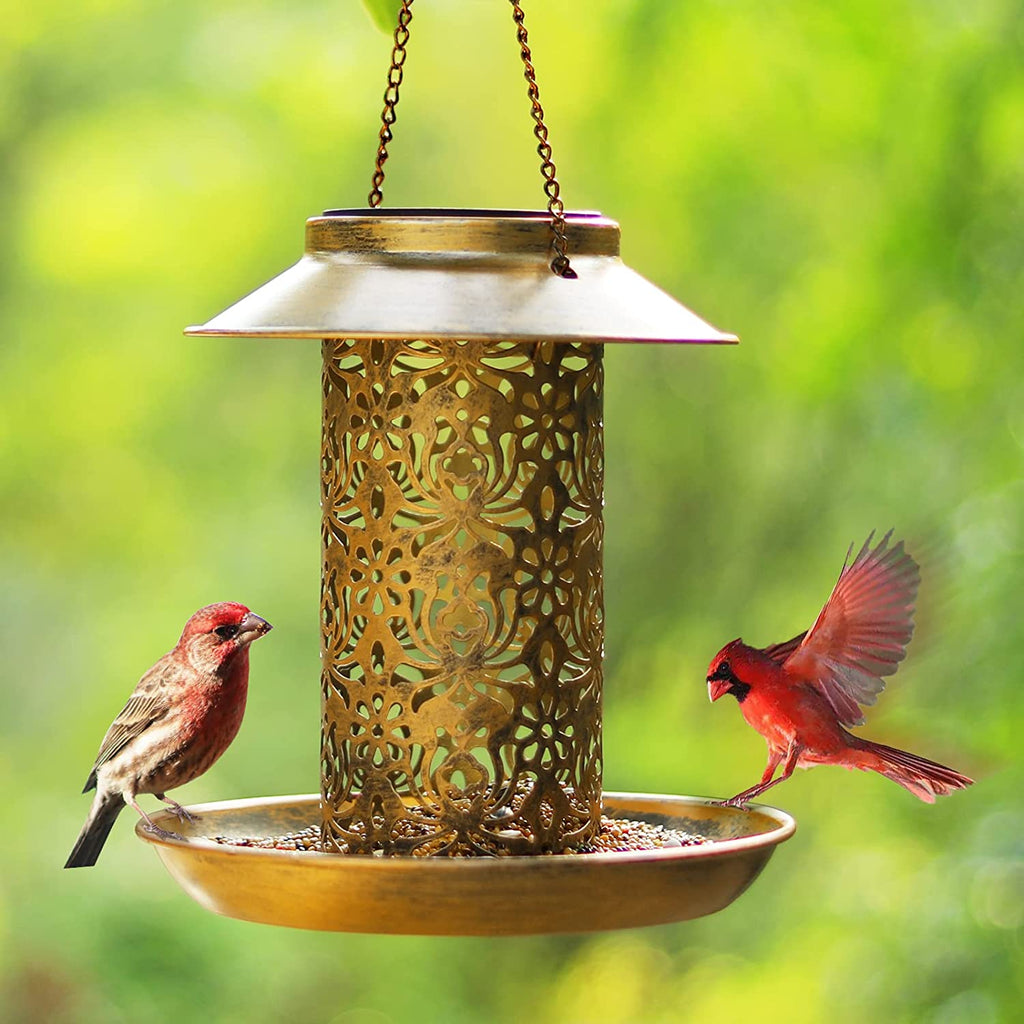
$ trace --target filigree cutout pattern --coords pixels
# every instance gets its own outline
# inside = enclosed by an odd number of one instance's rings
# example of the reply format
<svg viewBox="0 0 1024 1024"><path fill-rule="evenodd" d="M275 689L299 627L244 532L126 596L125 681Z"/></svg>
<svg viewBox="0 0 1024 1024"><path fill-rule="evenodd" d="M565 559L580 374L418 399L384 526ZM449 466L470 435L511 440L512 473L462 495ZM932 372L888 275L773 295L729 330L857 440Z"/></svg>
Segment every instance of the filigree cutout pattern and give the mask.
<svg viewBox="0 0 1024 1024"><path fill-rule="evenodd" d="M601 703L603 636L602 546L603 520L602 346L569 344L324 340L322 479L323 537L322 822L324 849L402 854L427 841L437 851L500 849L515 854L579 847L597 833L601 804Z"/></svg>

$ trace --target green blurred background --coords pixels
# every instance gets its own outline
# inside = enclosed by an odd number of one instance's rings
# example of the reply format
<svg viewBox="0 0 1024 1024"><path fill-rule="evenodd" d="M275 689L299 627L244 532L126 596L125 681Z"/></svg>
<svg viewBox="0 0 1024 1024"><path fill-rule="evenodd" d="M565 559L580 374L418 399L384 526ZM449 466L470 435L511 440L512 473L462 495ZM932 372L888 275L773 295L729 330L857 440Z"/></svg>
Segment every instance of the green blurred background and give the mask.
<svg viewBox="0 0 1024 1024"><path fill-rule="evenodd" d="M978 785L928 808L885 779L821 767L771 793L801 824L752 889L724 913L696 922L617 934L509 940L410 939L288 932L216 918L190 901L132 834L126 813L95 871L60 871L90 801L78 793L104 730L142 671L173 643L187 614L210 600L241 599L278 627L256 653L247 722L227 756L181 795L188 801L316 791L318 776L318 344L184 339L182 333L297 259L304 218L330 206L359 206L367 193L390 43L356 0L33 0L6 12L0 42L0 318L0 644L0 1016L6 1021L294 1020L356 1024L399 1022L896 1021L985 1024L1015 1018L1024 997L1022 550L1024 546L1024 186L1024 16L1014 0L589 0L527 0L528 23L566 201L619 219L626 261L743 342L739 348L610 348L607 352L607 789L729 795L759 777L765 748L730 703L708 705L703 670L718 647L735 636L766 645L811 624L851 542L893 525L925 564L918 638L865 731L977 774ZM542 195L514 32L505 0L419 0L386 191L388 205L539 206Z"/></svg>

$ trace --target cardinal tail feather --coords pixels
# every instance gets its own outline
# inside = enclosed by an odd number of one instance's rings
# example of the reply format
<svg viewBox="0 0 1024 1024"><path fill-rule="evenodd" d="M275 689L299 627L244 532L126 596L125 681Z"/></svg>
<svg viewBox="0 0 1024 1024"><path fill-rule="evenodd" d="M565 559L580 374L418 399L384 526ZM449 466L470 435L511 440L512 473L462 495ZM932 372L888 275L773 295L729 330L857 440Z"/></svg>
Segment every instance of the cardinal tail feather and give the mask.
<svg viewBox="0 0 1024 1024"><path fill-rule="evenodd" d="M956 790L965 788L973 783L972 779L951 768L903 750L858 738L857 745L865 755L863 767L876 771L900 785L925 802L934 803L936 796L946 795Z"/></svg>
<svg viewBox="0 0 1024 1024"><path fill-rule="evenodd" d="M121 795L116 793L106 794L98 793L85 823L64 867L70 868L91 866L95 864L114 823L125 804Z"/></svg>

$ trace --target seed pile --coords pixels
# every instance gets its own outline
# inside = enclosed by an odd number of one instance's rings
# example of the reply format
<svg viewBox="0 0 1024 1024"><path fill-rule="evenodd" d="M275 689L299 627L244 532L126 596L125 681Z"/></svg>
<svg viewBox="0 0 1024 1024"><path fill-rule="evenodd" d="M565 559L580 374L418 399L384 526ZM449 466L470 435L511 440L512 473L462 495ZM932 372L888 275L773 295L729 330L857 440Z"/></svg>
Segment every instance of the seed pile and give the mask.
<svg viewBox="0 0 1024 1024"><path fill-rule="evenodd" d="M602 816L598 833L587 845L575 850L565 850L563 855L582 855L594 853L627 852L699 845L712 841L705 837L651 823ZM210 837L218 844L251 848L311 852L323 852L319 825L274 837L253 838L220 836ZM481 855L481 851L462 843L452 843L448 837L438 837L414 848L411 855L422 857L440 853L447 856L468 857ZM508 855L508 850L495 843L480 842L487 855ZM430 835L428 827L423 825L421 835ZM341 853L348 852L343 846Z"/></svg>
<svg viewBox="0 0 1024 1024"><path fill-rule="evenodd" d="M576 852L582 853L619 852L700 845L710 842L706 837L689 833L679 829L668 828L663 825L625 819L612 819L602 816L599 832L592 842Z"/></svg>
<svg viewBox="0 0 1024 1024"><path fill-rule="evenodd" d="M322 852L320 826L311 826L300 831L287 833L277 837L266 837L260 838L216 836L211 838L218 844L261 849L271 849L310 852Z"/></svg>

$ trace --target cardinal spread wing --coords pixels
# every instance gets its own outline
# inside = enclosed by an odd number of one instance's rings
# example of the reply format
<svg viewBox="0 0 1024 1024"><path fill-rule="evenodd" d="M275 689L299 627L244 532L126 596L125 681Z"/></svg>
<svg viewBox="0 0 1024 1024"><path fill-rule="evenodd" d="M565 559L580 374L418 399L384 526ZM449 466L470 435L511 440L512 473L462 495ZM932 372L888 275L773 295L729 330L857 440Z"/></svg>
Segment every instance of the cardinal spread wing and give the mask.
<svg viewBox="0 0 1024 1024"><path fill-rule="evenodd" d="M816 684L843 724L856 725L864 723L859 705L873 705L884 686L882 677L893 674L903 659L913 631L913 610L920 579L918 564L903 550L903 541L889 548L890 531L872 551L870 536L851 564L848 557L835 587L811 630L784 663L787 673Z"/></svg>
<svg viewBox="0 0 1024 1024"><path fill-rule="evenodd" d="M761 649L761 652L781 666L799 646L807 635L807 631L805 631L787 641L780 643Z"/></svg>
<svg viewBox="0 0 1024 1024"><path fill-rule="evenodd" d="M96 786L96 774L98 769L113 758L129 743L166 714L170 706L170 698L167 684L172 667L167 656L150 669L142 678L125 706L112 723L105 736L83 792L87 792Z"/></svg>

